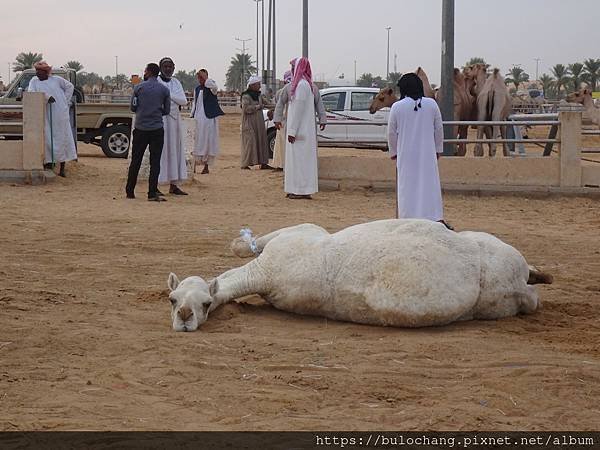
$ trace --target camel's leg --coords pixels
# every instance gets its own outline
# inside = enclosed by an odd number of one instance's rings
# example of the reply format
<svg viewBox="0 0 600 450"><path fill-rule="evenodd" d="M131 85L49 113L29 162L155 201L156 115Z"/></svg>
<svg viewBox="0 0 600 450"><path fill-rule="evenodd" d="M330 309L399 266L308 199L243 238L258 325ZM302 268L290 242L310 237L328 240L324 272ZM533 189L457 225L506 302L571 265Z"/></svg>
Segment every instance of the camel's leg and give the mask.
<svg viewBox="0 0 600 450"><path fill-rule="evenodd" d="M213 299L213 304L210 309L214 309L223 304L244 296L255 294L261 295L269 291L269 281L266 275L259 265L257 260L253 260L241 267L229 270L216 278L210 281L209 286L210 294Z"/></svg>
<svg viewBox="0 0 600 450"><path fill-rule="evenodd" d="M231 244L231 249L234 254L239 257L250 257L258 255L262 252L265 246L273 239L285 232L292 232L300 230L306 231L307 230L313 230L322 233L327 233L327 231L322 228L312 224L302 224L294 226L283 228L254 239L255 246L253 250L251 243L241 237L234 239Z"/></svg>
<svg viewBox="0 0 600 450"><path fill-rule="evenodd" d="M480 141L475 144L474 155L477 157L482 157L483 155L483 145ZM484 134L485 130L488 127L482 126L478 126L477 129L477 139L479 140L483 139Z"/></svg>
<svg viewBox="0 0 600 450"><path fill-rule="evenodd" d="M466 139L468 135L468 126L459 126L458 131L458 137L461 139ZM465 156L467 152L467 147L466 143L460 143L458 147L458 151L457 156Z"/></svg>

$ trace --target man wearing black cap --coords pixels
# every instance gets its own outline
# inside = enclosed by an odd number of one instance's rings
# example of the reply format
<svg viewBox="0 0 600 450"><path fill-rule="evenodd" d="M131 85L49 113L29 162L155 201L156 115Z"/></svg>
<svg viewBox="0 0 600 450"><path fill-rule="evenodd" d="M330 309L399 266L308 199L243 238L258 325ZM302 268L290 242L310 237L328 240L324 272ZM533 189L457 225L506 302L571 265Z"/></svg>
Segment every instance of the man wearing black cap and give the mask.
<svg viewBox="0 0 600 450"><path fill-rule="evenodd" d="M149 63L144 72L144 81L136 86L132 95L130 109L135 113L135 128L133 132L132 155L126 188L126 195L130 200L135 198L134 191L141 164L146 147L149 147L150 155L150 167L148 197L148 201L165 201L158 194L158 180L160 168L160 162L164 140L163 117L170 113L170 94L168 89L157 81L159 73L159 66L154 63Z"/></svg>
<svg viewBox="0 0 600 450"><path fill-rule="evenodd" d="M415 73L407 73L398 82L401 98L391 108L388 125L388 141L391 158L396 161L397 171L397 196L398 218L416 218L437 221L451 228L444 220L440 179L438 170L437 159L443 150L443 129L441 113L437 104L433 99L424 97L423 83Z"/></svg>

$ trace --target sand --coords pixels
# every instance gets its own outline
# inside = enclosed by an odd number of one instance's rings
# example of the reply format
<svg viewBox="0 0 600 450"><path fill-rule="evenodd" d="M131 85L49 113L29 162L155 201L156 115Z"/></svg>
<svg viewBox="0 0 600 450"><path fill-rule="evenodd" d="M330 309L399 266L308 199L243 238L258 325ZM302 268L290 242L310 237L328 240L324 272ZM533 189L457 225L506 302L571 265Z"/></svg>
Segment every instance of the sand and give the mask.
<svg viewBox="0 0 600 450"><path fill-rule="evenodd" d="M282 190L282 174L269 171L239 171L239 116L232 115L221 121L222 153L210 175L197 175L194 182L184 187L191 195L159 204L145 201L146 183L138 185L136 201L124 199L126 160L105 158L96 147L81 145L79 162L67 165L68 177L42 186L0 186L0 280L0 430L426 430L594 430L600 422L600 201L583 198L474 197L444 194L447 219L459 230L479 230L492 233L519 249L529 261L554 275L556 284L539 287L543 306L537 314L494 321L475 321L428 329L400 329L366 326L278 312L254 296L223 307L196 333L173 333L166 287L168 272L209 278L244 263L229 252L229 242L247 225L259 234L300 222L313 222L335 231L350 225L394 216L394 193L362 191L319 192L312 201L285 200Z"/></svg>

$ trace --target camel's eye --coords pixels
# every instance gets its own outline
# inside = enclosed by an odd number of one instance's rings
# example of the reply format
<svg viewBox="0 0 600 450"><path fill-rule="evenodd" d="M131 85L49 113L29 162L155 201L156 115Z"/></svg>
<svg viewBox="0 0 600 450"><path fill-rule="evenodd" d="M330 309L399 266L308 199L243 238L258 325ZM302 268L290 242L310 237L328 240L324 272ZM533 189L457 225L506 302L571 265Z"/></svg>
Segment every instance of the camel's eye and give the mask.
<svg viewBox="0 0 600 450"><path fill-rule="evenodd" d="M207 309L210 307L211 303L212 302L205 302L204 304L203 302L203 307Z"/></svg>
<svg viewBox="0 0 600 450"><path fill-rule="evenodd" d="M172 305L174 305L178 302L177 301L174 297L170 297L169 299Z"/></svg>

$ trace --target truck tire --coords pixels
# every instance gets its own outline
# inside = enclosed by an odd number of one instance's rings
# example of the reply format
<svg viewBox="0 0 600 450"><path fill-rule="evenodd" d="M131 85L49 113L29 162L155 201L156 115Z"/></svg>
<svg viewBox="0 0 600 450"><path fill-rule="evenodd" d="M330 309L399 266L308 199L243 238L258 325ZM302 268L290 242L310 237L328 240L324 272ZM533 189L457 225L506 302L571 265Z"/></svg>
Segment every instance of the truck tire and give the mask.
<svg viewBox="0 0 600 450"><path fill-rule="evenodd" d="M107 157L114 158L127 158L131 142L131 131L129 127L125 125L115 125L107 128L103 133L101 139L101 146L102 150Z"/></svg>
<svg viewBox="0 0 600 450"><path fill-rule="evenodd" d="M277 132L276 128L273 128L267 131L267 143L269 151L269 158L273 160L274 149L276 138L276 132Z"/></svg>

